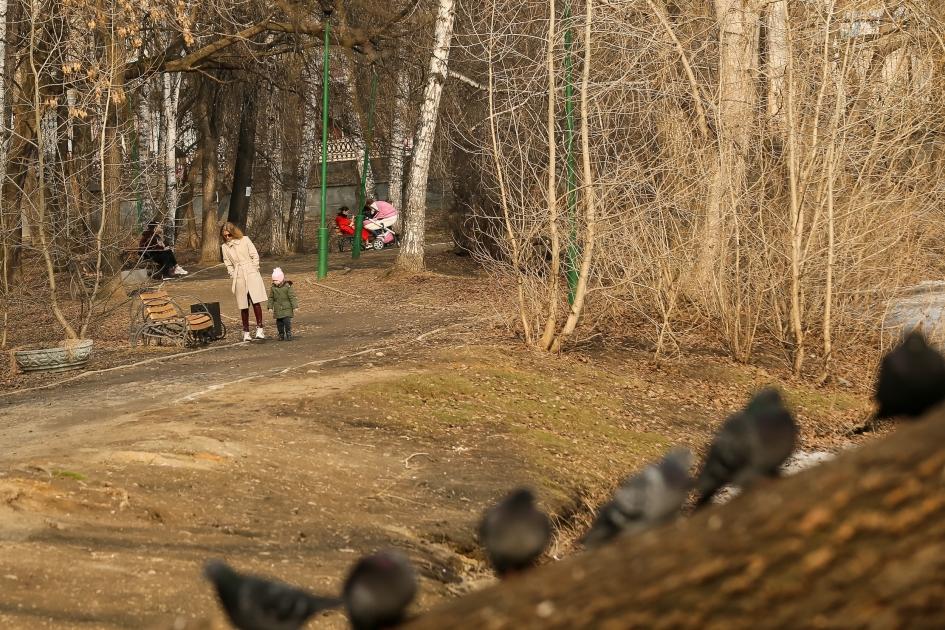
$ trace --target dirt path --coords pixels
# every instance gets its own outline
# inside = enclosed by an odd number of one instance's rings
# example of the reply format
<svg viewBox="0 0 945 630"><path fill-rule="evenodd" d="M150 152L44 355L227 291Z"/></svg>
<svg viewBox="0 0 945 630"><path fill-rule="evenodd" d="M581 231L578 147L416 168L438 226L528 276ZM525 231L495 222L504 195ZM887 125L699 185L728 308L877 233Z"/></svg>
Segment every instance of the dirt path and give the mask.
<svg viewBox="0 0 945 630"><path fill-rule="evenodd" d="M474 536L482 509L513 487L526 484L537 489L542 505L557 516L558 529L547 558L559 557L619 480L679 443L699 452L721 420L743 404L751 390L777 379L766 371L709 356L654 363L648 354L604 344L550 357L511 342L504 328L493 333L493 287L484 279L432 275L404 280L377 280L393 254L383 251L357 263L333 256L329 278L315 283L313 261L301 257L280 262L296 286L303 307L294 323L297 340L221 344L215 349L168 358L165 351L119 350L111 358L142 365L92 373L42 389L0 394L0 629L226 628L209 585L200 576L200 567L208 557L222 557L240 569L288 581L318 592L337 592L350 565L362 554L391 545L408 553L422 576L416 611L490 581ZM829 448L864 407L864 401L849 394L780 381L803 426L805 448ZM213 268L168 285L169 290L221 303L228 326L237 320L223 268ZM332 612L309 627L344 628L344 617Z"/></svg>
<svg viewBox="0 0 945 630"><path fill-rule="evenodd" d="M297 338L291 342L238 343L207 352L87 376L52 388L0 397L0 628L138 628L203 619L221 621L215 601L198 568L207 557L222 556L240 568L283 578L319 591L337 591L349 565L365 551L393 545L408 550L427 582L418 606L440 597L479 565L449 547L473 549L469 534L481 504L507 485L514 464L484 471L479 456L444 460L425 453L410 437L360 423L357 405L336 411L326 407L332 394L370 388L379 382L423 369L403 352L408 340L443 327L440 315L422 309L407 320L392 322L360 301L310 300L296 320ZM217 272L173 286L174 290L224 299ZM341 617L332 613L319 627L345 627ZM372 407L372 396L364 395L361 404Z"/></svg>

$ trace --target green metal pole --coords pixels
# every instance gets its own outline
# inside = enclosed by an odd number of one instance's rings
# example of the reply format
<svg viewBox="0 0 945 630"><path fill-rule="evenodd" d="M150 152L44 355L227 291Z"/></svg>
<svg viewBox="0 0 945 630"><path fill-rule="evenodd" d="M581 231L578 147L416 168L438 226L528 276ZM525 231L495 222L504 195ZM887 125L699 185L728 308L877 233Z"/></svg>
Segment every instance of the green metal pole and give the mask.
<svg viewBox="0 0 945 630"><path fill-rule="evenodd" d="M142 206L142 202L140 188L140 172L138 156L138 137L132 125L131 133L132 137L131 145L133 162L135 167L135 176L137 200L137 226L139 236L142 232L142 224L141 220ZM126 89L126 99L128 103L130 116L133 122L134 116L131 96Z"/></svg>
<svg viewBox="0 0 945 630"><path fill-rule="evenodd" d="M368 126L365 145L364 160L362 171L361 183L355 223L355 234L354 243L352 249L352 258L359 258L360 254L361 240L360 236L362 231L364 218L363 213L363 206L366 199L366 182L367 172L370 165L370 154L372 139L374 110L375 110L377 79L376 68L372 62L372 89L369 113Z"/></svg>
<svg viewBox="0 0 945 630"><path fill-rule="evenodd" d="M325 11L324 40L323 104L322 137L321 190L320 224L318 236L318 259L317 278L326 278L327 273L328 251L328 230L326 224L327 186L327 151L328 129L329 81L329 46L330 12Z"/></svg>
<svg viewBox="0 0 945 630"><path fill-rule="evenodd" d="M568 284L568 294L569 304L573 304L578 280L577 260L578 256L577 239L575 223L576 213L576 196L574 142L574 123L571 50L572 42L572 30L570 6L570 0L564 0L563 14L564 28L565 74L566 141L568 202L570 225L570 234L566 252L566 273Z"/></svg>

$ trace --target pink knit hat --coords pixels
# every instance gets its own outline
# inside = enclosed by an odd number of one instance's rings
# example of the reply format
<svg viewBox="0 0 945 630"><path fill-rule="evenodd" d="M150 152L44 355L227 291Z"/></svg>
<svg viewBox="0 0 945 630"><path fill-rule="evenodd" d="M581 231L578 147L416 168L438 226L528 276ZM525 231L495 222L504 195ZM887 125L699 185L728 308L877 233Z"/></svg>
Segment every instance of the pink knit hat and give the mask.
<svg viewBox="0 0 945 630"><path fill-rule="evenodd" d="M282 283L285 278L283 271L277 266L273 271L272 276L272 280L276 283Z"/></svg>

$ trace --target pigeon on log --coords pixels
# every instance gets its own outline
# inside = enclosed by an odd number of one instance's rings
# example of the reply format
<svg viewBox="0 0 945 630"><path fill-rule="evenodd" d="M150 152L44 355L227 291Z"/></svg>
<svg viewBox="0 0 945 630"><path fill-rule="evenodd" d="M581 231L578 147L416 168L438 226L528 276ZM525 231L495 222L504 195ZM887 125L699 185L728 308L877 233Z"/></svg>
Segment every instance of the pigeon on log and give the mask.
<svg viewBox="0 0 945 630"><path fill-rule="evenodd" d="M913 331L894 349L882 359L874 394L879 406L876 418L883 418L899 416L918 417L945 399L945 358L928 344L920 331Z"/></svg>
<svg viewBox="0 0 945 630"><path fill-rule="evenodd" d="M354 630L377 630L394 627L403 621L406 609L415 597L417 589L416 575L407 558L400 553L392 550L379 552L361 559L354 567L346 580L342 595L348 616Z"/></svg>
<svg viewBox="0 0 945 630"><path fill-rule="evenodd" d="M215 586L221 602L233 625L240 630L299 630L309 618L320 612L341 606L340 598L316 596L283 583L238 574L223 562L218 560L209 560L204 567L204 574Z"/></svg>
<svg viewBox="0 0 945 630"><path fill-rule="evenodd" d="M686 449L672 449L659 464L652 465L625 481L615 494L613 500L602 508L591 528L582 539L583 545L591 547L605 543L623 532L635 534L672 517L684 503L692 484L688 471L693 461L693 455Z"/></svg>
<svg viewBox="0 0 945 630"><path fill-rule="evenodd" d="M502 577L532 566L541 555L550 540L551 529L548 517L535 506L533 493L527 489L517 489L508 495L503 501L487 510L479 527L479 533L482 543L497 574Z"/></svg>
<svg viewBox="0 0 945 630"><path fill-rule="evenodd" d="M727 484L733 484L745 489L763 477L776 477L781 466L793 452L798 434L798 426L788 410L784 406L778 390L767 388L756 394L744 409L725 422L712 443L707 459L695 485L698 493L697 506L701 506L708 502L718 489Z"/></svg>

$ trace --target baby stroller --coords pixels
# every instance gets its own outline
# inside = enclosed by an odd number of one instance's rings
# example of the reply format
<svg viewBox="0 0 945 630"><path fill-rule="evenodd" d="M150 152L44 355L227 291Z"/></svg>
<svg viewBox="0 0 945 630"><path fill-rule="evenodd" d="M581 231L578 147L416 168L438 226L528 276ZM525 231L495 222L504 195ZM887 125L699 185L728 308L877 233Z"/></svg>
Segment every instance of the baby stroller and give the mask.
<svg viewBox="0 0 945 630"><path fill-rule="evenodd" d="M368 247L379 251L387 247L401 246L401 237L391 227L383 227L380 231L375 231L374 240L370 243Z"/></svg>

